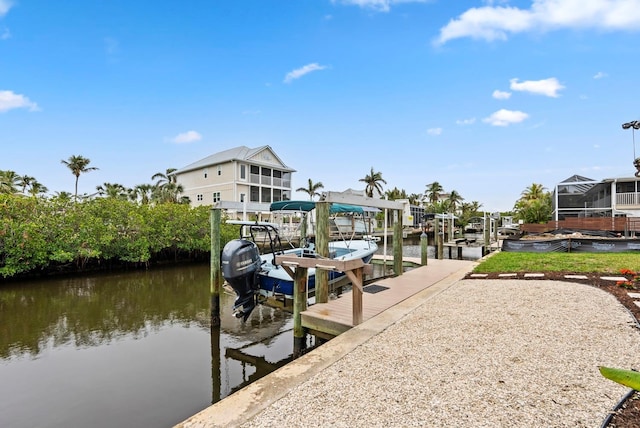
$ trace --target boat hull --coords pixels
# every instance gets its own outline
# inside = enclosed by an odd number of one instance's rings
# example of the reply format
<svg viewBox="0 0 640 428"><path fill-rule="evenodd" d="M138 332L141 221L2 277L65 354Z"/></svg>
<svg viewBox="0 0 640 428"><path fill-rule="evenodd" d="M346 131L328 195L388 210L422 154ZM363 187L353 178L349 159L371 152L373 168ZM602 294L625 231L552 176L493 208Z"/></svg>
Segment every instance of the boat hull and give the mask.
<svg viewBox="0 0 640 428"><path fill-rule="evenodd" d="M294 281L282 267L271 264L274 257L270 254L261 256L267 260L258 274L260 293L264 296L283 296L286 298L293 298L294 290ZM360 246L356 249L343 247L331 247L335 253L342 252L341 256L331 257L337 260L343 260L362 259L364 263L368 263L372 259L373 255L377 250L377 246L374 242L366 241L364 244L356 243ZM307 272L307 291L315 290L315 269L311 268ZM345 276L344 272L329 271L329 284L334 283ZM286 254L301 256L294 249Z"/></svg>

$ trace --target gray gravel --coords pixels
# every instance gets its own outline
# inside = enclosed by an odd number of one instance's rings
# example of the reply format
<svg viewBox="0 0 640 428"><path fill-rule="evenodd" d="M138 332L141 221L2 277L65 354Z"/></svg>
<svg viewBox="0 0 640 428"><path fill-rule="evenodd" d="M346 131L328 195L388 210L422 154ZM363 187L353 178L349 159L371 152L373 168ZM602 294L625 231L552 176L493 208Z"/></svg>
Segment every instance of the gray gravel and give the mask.
<svg viewBox="0 0 640 428"><path fill-rule="evenodd" d="M629 389L603 378L598 371L598 365L640 369L640 335L631 315L608 293L589 286L572 283L542 280L460 280L430 299L406 316L317 374L296 386L241 427L537 427L599 427L608 413ZM322 347L314 351L322 354Z"/></svg>

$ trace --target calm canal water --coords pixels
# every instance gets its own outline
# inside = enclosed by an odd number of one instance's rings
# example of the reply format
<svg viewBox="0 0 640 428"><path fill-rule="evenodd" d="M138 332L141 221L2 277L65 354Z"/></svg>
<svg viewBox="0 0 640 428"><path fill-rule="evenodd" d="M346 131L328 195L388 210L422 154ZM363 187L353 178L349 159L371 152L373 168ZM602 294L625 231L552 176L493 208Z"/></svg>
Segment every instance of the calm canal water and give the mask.
<svg viewBox="0 0 640 428"><path fill-rule="evenodd" d="M222 327L219 335L212 334L210 326L209 264L157 269L137 272L24 282L0 286L0 428L66 427L169 427L290 361L293 351L292 319L288 313L262 306L258 307L246 324L233 317L230 309L236 296L224 294L222 298Z"/></svg>

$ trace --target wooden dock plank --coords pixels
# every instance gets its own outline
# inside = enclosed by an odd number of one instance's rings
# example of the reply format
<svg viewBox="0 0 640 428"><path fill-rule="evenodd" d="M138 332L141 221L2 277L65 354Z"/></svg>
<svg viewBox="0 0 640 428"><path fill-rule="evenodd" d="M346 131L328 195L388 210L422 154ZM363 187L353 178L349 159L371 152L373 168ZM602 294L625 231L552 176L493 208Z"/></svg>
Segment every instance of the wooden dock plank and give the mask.
<svg viewBox="0 0 640 428"><path fill-rule="evenodd" d="M467 265L471 266L472 262L468 261L450 260L445 259L441 260L429 260L429 264L411 270L398 277L382 279L370 285L389 287L376 293L369 293L366 286L363 295L363 321L370 319L393 306L431 286ZM342 294L339 298L326 303L314 304L301 313L303 327L311 330L315 330L335 336L353 327L352 316L352 294L350 291Z"/></svg>

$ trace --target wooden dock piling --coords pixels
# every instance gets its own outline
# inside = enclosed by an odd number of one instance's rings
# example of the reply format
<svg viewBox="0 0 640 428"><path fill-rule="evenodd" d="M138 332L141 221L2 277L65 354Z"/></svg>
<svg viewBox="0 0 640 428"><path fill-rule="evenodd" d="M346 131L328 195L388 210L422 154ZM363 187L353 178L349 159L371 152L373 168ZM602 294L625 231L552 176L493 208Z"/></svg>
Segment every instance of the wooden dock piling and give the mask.
<svg viewBox="0 0 640 428"><path fill-rule="evenodd" d="M220 306L220 295L222 286L222 282L220 255L221 251L220 247L221 225L221 210L217 208L212 208L210 215L210 239L211 243L210 264L210 284L211 304L210 309L211 325L219 327L221 323Z"/></svg>

